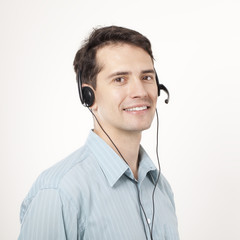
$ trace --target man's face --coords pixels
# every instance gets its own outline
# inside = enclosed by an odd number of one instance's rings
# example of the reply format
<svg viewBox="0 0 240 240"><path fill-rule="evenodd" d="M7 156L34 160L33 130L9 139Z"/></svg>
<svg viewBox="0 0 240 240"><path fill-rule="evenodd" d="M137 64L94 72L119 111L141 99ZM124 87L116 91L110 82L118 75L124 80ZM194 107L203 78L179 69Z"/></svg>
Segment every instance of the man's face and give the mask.
<svg viewBox="0 0 240 240"><path fill-rule="evenodd" d="M92 108L98 119L106 131L118 134L125 132L140 132L150 127L155 113L157 98L157 84L156 84L154 68L152 60L148 53L138 47L126 44L118 44L116 45L109 45L102 48L97 51L97 61L101 68L102 67L100 72L97 76L97 85L95 93L95 102Z"/></svg>

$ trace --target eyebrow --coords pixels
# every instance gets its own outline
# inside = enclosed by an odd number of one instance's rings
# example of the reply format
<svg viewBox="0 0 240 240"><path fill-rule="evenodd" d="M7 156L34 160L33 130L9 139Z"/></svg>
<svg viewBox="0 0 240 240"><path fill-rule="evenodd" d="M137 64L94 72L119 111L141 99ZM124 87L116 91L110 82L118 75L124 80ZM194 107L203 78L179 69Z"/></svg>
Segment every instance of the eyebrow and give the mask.
<svg viewBox="0 0 240 240"><path fill-rule="evenodd" d="M119 72L115 72L109 75L108 78L110 78L116 76L125 75L129 75L131 72L124 71L126 72L122 71L122 73L120 70Z"/></svg>
<svg viewBox="0 0 240 240"><path fill-rule="evenodd" d="M117 71L119 72L115 72L109 75L108 78L111 78L115 76L128 75L132 73L128 71ZM149 70L145 70L141 71L141 74L151 73L155 73L156 72L152 69L147 69Z"/></svg>
<svg viewBox="0 0 240 240"><path fill-rule="evenodd" d="M154 73L156 72L152 69L148 69L150 70L145 70L141 72L142 74L149 73Z"/></svg>

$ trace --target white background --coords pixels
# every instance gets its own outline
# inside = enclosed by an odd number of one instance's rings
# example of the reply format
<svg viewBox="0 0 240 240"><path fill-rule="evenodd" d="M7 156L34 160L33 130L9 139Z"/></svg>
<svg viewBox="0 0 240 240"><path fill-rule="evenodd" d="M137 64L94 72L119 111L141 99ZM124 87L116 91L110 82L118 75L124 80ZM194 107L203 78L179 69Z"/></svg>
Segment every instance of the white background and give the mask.
<svg viewBox="0 0 240 240"><path fill-rule="evenodd" d="M114 24L131 28L141 32L151 40L156 61L156 67L160 80L170 89L171 97L169 105L164 104L165 93L157 100L160 119L159 149L162 171L169 181L175 194L180 236L182 240L240 240L240 186L240 125L240 3L232 0L201 0L196 1L184 0L161 1L131 0L112 1L108 0L96 1L59 0L25 1L11 0L5 1L1 0L0 5L0 147L0 184L1 189L0 206L0 239L16 239L20 231L19 216L20 204L37 176L45 169L62 159L83 144L92 124L90 113L80 105L72 64L74 56L82 41L94 27ZM155 144L156 120L151 129L143 136L143 144L155 161Z"/></svg>

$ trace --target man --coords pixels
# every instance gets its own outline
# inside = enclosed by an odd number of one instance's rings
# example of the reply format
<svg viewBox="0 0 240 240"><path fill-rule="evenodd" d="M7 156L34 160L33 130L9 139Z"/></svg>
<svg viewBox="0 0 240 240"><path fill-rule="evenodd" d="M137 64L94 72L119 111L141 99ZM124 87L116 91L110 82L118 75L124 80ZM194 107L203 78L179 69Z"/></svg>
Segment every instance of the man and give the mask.
<svg viewBox="0 0 240 240"><path fill-rule="evenodd" d="M150 127L155 114L157 99L160 90L154 67L150 41L138 32L129 29L113 26L95 29L75 56L74 65L78 81L80 97L83 104L88 107L93 116L94 122L94 128L90 133L84 146L62 161L40 175L22 205L21 212L22 227L19 239L68 240L78 239L83 240L143 240L148 239L161 240L165 239L172 240L179 239L172 191L167 181L159 172L140 144L142 131Z"/></svg>

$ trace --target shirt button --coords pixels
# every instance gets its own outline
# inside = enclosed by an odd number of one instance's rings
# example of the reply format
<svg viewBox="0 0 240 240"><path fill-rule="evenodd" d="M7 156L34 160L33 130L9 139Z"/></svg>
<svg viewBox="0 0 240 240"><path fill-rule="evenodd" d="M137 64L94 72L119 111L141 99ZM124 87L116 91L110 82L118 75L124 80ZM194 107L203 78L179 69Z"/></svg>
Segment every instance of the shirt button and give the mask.
<svg viewBox="0 0 240 240"><path fill-rule="evenodd" d="M150 218L147 219L149 225L151 222Z"/></svg>

